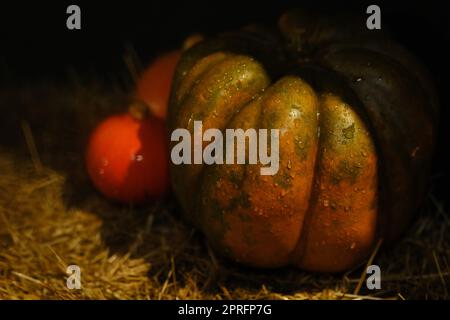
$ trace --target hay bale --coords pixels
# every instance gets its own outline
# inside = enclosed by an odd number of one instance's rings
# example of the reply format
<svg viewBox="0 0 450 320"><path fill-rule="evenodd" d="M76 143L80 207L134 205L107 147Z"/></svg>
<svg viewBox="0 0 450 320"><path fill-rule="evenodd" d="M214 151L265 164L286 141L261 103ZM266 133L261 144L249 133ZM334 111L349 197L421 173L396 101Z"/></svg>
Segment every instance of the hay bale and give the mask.
<svg viewBox="0 0 450 320"><path fill-rule="evenodd" d="M217 257L210 249L201 235L179 219L175 200L171 197L159 202L140 207L119 206L107 201L92 188L85 173L83 163L83 148L89 132L98 120L108 114L123 109L127 99L126 90L119 85L103 84L96 80L69 79L64 85L48 83L19 88L9 88L0 94L0 100L6 115L1 122L0 158L0 299L278 299L382 299L449 298L450 222L442 202L431 194L421 216L393 249L381 250L373 259L382 269L382 289L375 292L365 289L363 266L344 274L328 275L309 273L289 268L278 270L257 270L241 267ZM66 287L66 267L74 263L81 267L81 290L71 290Z"/></svg>

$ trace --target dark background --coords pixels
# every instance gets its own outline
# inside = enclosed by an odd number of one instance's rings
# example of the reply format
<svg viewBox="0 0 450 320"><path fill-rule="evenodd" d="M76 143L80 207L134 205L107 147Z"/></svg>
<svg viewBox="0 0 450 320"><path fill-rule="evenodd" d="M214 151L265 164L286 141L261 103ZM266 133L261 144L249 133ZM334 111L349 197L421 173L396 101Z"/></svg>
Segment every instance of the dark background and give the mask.
<svg viewBox="0 0 450 320"><path fill-rule="evenodd" d="M379 4L382 14L382 27L389 26L395 38L421 59L431 72L438 88L442 105L437 154L434 169L434 191L442 200L448 196L448 166L450 159L448 155L449 119L447 91L448 87L450 28L449 22L450 14L446 9L443 1L295 1L168 1L51 1L9 2L0 4L0 86L25 86L49 80L63 81L69 69L75 70L81 74L93 72L106 79L124 70L123 55L127 46L132 45L142 61L147 62L161 51L178 47L186 36L195 31L210 35L223 30L234 29L250 22L274 24L281 13L288 7L310 6L328 10L352 10L364 15L368 4ZM66 9L71 3L81 6L81 30L67 30L66 25ZM2 106L0 101L0 108L13 108L13 106Z"/></svg>
<svg viewBox="0 0 450 320"><path fill-rule="evenodd" d="M173 1L167 0L135 1L78 1L48 1L5 2L0 5L0 31L1 45L0 60L3 66L7 64L14 72L26 77L38 78L44 75L56 75L70 65L82 70L95 66L99 71L109 70L121 63L124 46L128 43L132 43L141 56L146 59L165 49L177 47L185 37L195 31L211 35L221 31L240 27L250 22L260 22L268 24L275 24L279 16L287 7L310 6L333 12L338 10L351 11L364 15L368 4L379 4L382 12L382 27L389 26L396 38L419 56L440 79L440 70L449 52L444 43L449 43L449 15L442 1L339 1L310 0L285 1L239 1L235 0L219 1ZM71 4L78 4L82 12L82 30L75 30L66 29L66 7Z"/></svg>

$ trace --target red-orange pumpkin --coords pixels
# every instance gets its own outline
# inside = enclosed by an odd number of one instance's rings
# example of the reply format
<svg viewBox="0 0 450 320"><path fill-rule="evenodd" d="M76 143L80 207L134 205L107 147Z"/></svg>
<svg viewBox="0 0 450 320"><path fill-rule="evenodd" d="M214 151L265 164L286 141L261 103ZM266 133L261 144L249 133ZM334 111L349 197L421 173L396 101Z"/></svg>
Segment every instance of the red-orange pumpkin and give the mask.
<svg viewBox="0 0 450 320"><path fill-rule="evenodd" d="M91 134L86 151L86 168L95 187L104 195L113 200L125 203L136 204L164 196L169 188L167 149L165 137L166 129L165 124L162 120L150 115L146 105L139 103L133 103L129 108L129 112L108 117L99 124Z"/></svg>
<svg viewBox="0 0 450 320"><path fill-rule="evenodd" d="M183 54L175 72L168 117L170 129L185 128L192 131L193 120L203 120L203 129L212 128L286 128L280 140L280 169L275 176L260 176L260 165L171 165L172 184L185 216L203 231L215 249L236 261L256 267L274 267L293 265L309 270L328 272L344 271L363 261L380 237L389 242L398 237L411 220L424 196L433 147L437 114L436 96L426 72L411 54L390 39L383 31L367 31L364 21L349 17L332 18L298 10L287 13L280 18L278 31L270 31L257 27L251 27L201 42Z"/></svg>
<svg viewBox="0 0 450 320"><path fill-rule="evenodd" d="M159 56L148 66L140 77L137 85L136 94L136 98L144 102L148 107L153 115L161 119L165 119L167 111L170 89L175 68L181 54L181 50L175 50Z"/></svg>

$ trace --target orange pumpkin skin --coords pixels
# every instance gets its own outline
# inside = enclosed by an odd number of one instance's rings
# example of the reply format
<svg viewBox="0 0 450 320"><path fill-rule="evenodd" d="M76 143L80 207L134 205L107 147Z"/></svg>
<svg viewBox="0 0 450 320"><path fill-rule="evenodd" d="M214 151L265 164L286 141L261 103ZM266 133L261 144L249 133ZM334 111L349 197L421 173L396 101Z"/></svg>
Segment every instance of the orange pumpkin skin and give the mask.
<svg viewBox="0 0 450 320"><path fill-rule="evenodd" d="M99 124L92 133L86 151L86 168L93 183L101 193L112 200L130 204L139 204L149 200L163 197L167 192L169 188L167 149L165 137L166 129L164 122L157 118L141 112L140 116L136 115L138 108L132 105L129 112L108 117ZM139 105L139 108L145 110L146 106Z"/></svg>
<svg viewBox="0 0 450 320"><path fill-rule="evenodd" d="M203 120L203 128L286 129L280 138L280 170L273 176L260 176L260 165L170 165L172 185L186 218L203 231L214 248L231 259L255 267L276 267L292 265L308 270L324 272L340 272L355 266L366 258L380 237L389 243L398 237L411 220L423 198L432 154L437 114L437 99L432 85L421 65L405 50L390 40L386 34L371 34L349 20L344 23L328 18L314 17L301 11L290 11L280 18L279 31L271 33L253 28L223 35L200 43L184 53L176 70L169 107L169 132L177 128L186 128L193 134L193 120ZM338 29L343 25L352 25L355 31Z"/></svg>
<svg viewBox="0 0 450 320"><path fill-rule="evenodd" d="M137 84L136 95L137 99L141 100L147 104L152 114L161 119L165 119L166 117L171 84L176 65L181 55L181 51L176 50L161 55L154 60L146 69L140 77Z"/></svg>

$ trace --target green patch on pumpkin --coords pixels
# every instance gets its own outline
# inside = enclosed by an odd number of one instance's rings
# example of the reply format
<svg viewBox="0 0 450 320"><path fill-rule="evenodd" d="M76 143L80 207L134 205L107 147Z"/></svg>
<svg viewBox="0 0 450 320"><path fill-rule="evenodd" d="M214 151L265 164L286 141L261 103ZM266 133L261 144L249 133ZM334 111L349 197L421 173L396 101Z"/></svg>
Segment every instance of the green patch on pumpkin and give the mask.
<svg viewBox="0 0 450 320"><path fill-rule="evenodd" d="M357 165L347 160L341 160L339 163L337 170L336 170L332 173L331 180L334 185L338 184L342 181L345 180L350 182L353 184L355 183L357 179L361 172L362 167L361 165Z"/></svg>
<svg viewBox="0 0 450 320"><path fill-rule="evenodd" d="M303 161L305 161L307 158L309 153L310 145L310 139L308 136L306 139L302 139L300 136L296 136L294 139L295 151L298 157Z"/></svg>
<svg viewBox="0 0 450 320"><path fill-rule="evenodd" d="M251 202L247 193L243 192L238 195L238 196L233 198L230 202L229 207L228 205L227 210L233 210L239 207L245 209L247 209L251 207Z"/></svg>
<svg viewBox="0 0 450 320"><path fill-rule="evenodd" d="M288 189L292 187L292 179L289 173L285 171L281 171L273 177L274 181L278 186L279 186L284 189Z"/></svg>

